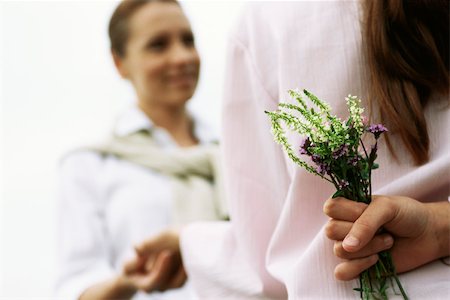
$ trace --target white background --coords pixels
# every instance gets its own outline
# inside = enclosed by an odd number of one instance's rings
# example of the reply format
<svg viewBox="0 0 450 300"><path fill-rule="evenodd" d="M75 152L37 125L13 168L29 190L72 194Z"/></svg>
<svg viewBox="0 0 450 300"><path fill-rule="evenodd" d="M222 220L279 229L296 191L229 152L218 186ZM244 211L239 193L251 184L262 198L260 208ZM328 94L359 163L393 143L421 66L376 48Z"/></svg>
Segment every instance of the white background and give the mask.
<svg viewBox="0 0 450 300"><path fill-rule="evenodd" d="M77 145L84 144L108 132L117 113L134 100L134 95L129 85L117 75L109 55L107 33L107 23L117 1L4 1L0 2L0 299L52 299L52 289L55 272L55 210L58 160L65 151ZM226 37L230 26L242 6L241 1L182 1L192 23L202 61L202 73L198 90L192 102L192 109L202 115L218 131L220 126L220 105L222 90Z"/></svg>

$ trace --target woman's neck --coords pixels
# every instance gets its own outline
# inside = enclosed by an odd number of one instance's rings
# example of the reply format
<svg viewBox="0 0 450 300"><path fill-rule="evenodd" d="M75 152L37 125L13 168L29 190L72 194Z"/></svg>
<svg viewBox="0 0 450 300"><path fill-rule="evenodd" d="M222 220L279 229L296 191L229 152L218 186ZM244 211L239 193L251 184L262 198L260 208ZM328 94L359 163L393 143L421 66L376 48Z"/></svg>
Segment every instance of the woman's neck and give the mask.
<svg viewBox="0 0 450 300"><path fill-rule="evenodd" d="M162 106L163 105L155 106L150 106L139 103L140 108L152 121L157 126L163 128L169 132L169 133L179 146L183 147L192 146L198 143L198 141L193 134L192 121L188 115L184 106L180 107Z"/></svg>

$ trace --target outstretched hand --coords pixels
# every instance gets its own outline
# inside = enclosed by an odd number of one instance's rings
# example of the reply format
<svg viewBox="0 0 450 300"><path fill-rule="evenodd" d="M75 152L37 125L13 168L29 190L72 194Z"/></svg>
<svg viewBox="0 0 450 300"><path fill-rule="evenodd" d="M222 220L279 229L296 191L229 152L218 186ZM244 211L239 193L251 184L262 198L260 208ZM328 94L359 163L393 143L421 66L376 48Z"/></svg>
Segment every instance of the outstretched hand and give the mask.
<svg viewBox="0 0 450 300"><path fill-rule="evenodd" d="M360 273L376 263L378 259L377 253L390 248L392 256L398 273L405 272L442 257L449 255L449 235L450 205L447 201L431 203L422 203L411 198L399 196L373 196L371 204L358 203L344 198L329 199L325 202L324 211L331 218L326 227L326 236L335 241L334 248L335 255L346 260L338 265L335 269L335 277L340 280L349 280L357 277ZM381 228L385 229L380 233Z"/></svg>
<svg viewBox="0 0 450 300"><path fill-rule="evenodd" d="M135 247L136 252L136 256L125 264L123 268L123 275L131 286L139 290L149 293L153 291L164 291L170 289L181 287L185 282L187 278L182 262L179 245L179 232L175 229L171 229L165 231L154 237L147 239Z"/></svg>

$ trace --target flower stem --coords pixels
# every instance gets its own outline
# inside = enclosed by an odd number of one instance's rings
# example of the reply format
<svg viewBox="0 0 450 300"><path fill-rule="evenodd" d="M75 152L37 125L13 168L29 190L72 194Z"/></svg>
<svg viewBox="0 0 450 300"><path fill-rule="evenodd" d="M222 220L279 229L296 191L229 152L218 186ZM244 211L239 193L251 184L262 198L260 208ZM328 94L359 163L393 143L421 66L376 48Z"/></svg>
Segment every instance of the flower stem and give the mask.
<svg viewBox="0 0 450 300"><path fill-rule="evenodd" d="M365 147L361 138L359 140L365 154L367 160L369 160L369 157Z"/></svg>

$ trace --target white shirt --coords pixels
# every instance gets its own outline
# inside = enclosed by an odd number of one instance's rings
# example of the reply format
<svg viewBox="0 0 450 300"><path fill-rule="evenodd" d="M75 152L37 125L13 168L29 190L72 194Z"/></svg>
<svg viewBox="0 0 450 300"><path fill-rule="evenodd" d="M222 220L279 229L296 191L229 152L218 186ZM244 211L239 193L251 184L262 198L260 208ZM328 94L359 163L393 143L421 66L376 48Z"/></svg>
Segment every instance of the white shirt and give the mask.
<svg viewBox="0 0 450 300"><path fill-rule="evenodd" d="M110 156L102 157L99 153L88 151L77 151L68 155L61 164L58 216L58 245L59 249L58 262L59 271L56 285L57 295L63 299L77 299L90 286L113 277L121 271L124 262L134 254L133 246L165 229L171 224L172 194L170 179L165 176L150 169ZM132 107L121 115L114 130L115 134L122 136L144 129L151 130L155 141L164 149L178 146L167 131L154 125L143 112L136 107ZM161 293L137 293L133 299L186 299L192 296L188 283L182 289ZM217 139L205 125L195 118L194 133L201 143L207 143Z"/></svg>

